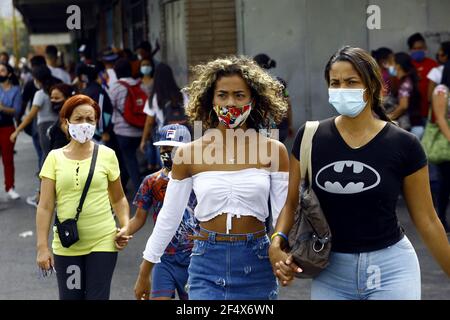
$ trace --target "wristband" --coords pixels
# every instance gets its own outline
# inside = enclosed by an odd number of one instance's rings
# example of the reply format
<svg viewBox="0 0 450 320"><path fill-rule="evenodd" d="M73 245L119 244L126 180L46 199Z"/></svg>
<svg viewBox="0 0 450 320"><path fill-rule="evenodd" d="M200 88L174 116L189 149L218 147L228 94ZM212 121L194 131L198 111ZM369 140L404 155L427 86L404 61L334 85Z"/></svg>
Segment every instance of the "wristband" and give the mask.
<svg viewBox="0 0 450 320"><path fill-rule="evenodd" d="M273 240L276 236L280 236L281 237L287 242L288 242L288 237L283 232L277 231L279 232L275 232L271 237L271 241L273 241Z"/></svg>

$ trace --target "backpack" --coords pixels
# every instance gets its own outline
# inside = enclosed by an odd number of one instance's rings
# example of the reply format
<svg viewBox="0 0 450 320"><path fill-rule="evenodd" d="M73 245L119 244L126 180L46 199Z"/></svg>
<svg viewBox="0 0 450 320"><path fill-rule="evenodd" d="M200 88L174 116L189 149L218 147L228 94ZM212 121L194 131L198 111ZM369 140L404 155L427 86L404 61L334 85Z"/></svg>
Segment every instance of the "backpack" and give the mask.
<svg viewBox="0 0 450 320"><path fill-rule="evenodd" d="M147 99L147 95L140 86L140 82L138 82L134 85L129 85L127 82L118 80L118 82L127 88L127 95L125 101L123 112L119 111L127 123L135 127L140 128L144 128L145 123L146 119L146 115L143 110Z"/></svg>

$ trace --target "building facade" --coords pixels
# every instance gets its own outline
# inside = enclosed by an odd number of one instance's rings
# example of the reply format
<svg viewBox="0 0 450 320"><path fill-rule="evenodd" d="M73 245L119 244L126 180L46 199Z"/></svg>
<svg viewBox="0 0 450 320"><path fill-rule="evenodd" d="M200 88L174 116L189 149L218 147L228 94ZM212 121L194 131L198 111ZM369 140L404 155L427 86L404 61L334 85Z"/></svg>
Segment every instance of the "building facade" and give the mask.
<svg viewBox="0 0 450 320"><path fill-rule="evenodd" d="M153 45L158 41L162 47L155 59L169 63L174 70L178 82L181 87L189 82L189 66L220 56L239 54L253 56L259 53L266 53L277 62L277 67L270 72L286 80L292 101L295 127L299 127L308 119L321 119L333 115L334 111L328 103L328 95L323 73L326 62L335 51L344 45L350 45L372 50L382 46L388 47L396 52L408 50L406 43L408 36L416 32L422 32L427 39L430 56L434 57L441 41L450 40L450 23L448 17L450 10L450 0L276 0L103 0L91 1L58 0L58 8L73 4L79 4L82 10L82 30L69 32L72 49L87 40L94 54L108 46L133 49L141 40L149 40ZM61 29L57 18L46 19L58 10L51 0L13 0L16 6L22 14L31 32L49 32ZM379 29L369 29L368 20L372 17L367 8L374 5L379 9ZM32 12L39 12L43 15L38 19ZM53 20L51 29L45 24Z"/></svg>

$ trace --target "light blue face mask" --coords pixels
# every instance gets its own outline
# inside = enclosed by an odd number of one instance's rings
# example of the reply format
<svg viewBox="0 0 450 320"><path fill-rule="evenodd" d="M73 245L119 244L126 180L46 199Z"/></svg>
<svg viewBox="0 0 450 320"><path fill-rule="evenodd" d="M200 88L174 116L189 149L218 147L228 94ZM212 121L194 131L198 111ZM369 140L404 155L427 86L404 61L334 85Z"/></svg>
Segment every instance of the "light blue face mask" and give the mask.
<svg viewBox="0 0 450 320"><path fill-rule="evenodd" d="M395 77L397 76L397 70L395 66L390 66L388 67L389 75Z"/></svg>
<svg viewBox="0 0 450 320"><path fill-rule="evenodd" d="M152 67L150 66L141 66L140 68L140 72L144 75L150 75L152 71Z"/></svg>
<svg viewBox="0 0 450 320"><path fill-rule="evenodd" d="M329 88L329 103L333 105L336 110L339 114L353 118L357 116L362 112L366 105L366 103L364 100L364 95L365 89L335 89Z"/></svg>

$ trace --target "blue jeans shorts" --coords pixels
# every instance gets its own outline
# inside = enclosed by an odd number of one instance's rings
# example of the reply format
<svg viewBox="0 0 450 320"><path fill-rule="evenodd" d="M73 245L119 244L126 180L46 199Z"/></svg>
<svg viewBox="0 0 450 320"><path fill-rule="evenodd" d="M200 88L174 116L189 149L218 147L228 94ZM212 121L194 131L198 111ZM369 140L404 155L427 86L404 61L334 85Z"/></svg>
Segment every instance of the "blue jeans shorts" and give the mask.
<svg viewBox="0 0 450 320"><path fill-rule="evenodd" d="M401 240L389 247L375 251L363 253L345 253L331 252L329 266L312 281L311 300L421 300L421 279L419 263L416 253L408 238L404 236Z"/></svg>
<svg viewBox="0 0 450 320"><path fill-rule="evenodd" d="M270 242L267 235L255 239L254 233L243 234L247 239L243 241L216 241L216 236L228 236L224 234L212 232L201 228L202 232L208 234L208 240L195 240L191 256L191 262L189 266L189 276L187 289L190 300L261 300L278 299L278 283L273 273L268 254L268 250Z"/></svg>
<svg viewBox="0 0 450 320"><path fill-rule="evenodd" d="M188 268L190 260L190 250L185 252L178 252L172 255L164 254L161 258L161 262L154 265L152 272L152 277L151 298L159 298L164 297L175 298L175 292L177 292L180 300L187 300L188 296L185 290L188 277Z"/></svg>

